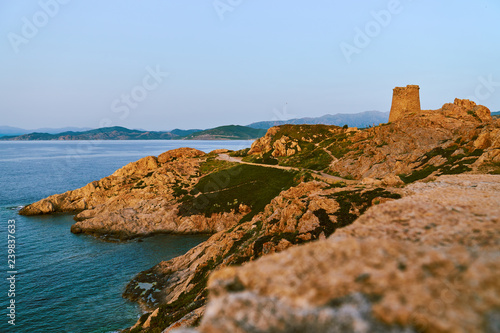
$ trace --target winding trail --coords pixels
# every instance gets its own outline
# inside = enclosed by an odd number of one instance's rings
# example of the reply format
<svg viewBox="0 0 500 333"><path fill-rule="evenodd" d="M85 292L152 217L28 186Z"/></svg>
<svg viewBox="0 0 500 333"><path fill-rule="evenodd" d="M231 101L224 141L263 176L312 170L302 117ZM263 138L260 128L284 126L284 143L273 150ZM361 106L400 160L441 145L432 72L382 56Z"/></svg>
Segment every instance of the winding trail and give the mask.
<svg viewBox="0 0 500 333"><path fill-rule="evenodd" d="M316 176L321 179L329 183L343 182L347 184L356 184L359 182L355 180L349 180L339 177L330 175L319 171L301 168L286 166L275 165L261 164L246 162L242 161L242 157L232 157L227 154L223 153L218 155L217 159L220 160L237 163L258 166L278 169L287 170L291 170L300 171L307 170L311 172Z"/></svg>

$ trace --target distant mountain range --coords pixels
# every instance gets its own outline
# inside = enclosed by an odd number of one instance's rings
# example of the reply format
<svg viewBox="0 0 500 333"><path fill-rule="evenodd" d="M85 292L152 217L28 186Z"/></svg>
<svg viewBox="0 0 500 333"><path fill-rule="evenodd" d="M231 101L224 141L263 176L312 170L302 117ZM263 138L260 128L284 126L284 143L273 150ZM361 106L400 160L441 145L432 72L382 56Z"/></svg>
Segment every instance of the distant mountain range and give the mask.
<svg viewBox="0 0 500 333"><path fill-rule="evenodd" d="M198 132L191 134L183 139L190 140L246 140L258 138L264 136L267 130L265 129L255 129L250 127L235 125L231 125L227 126L223 126Z"/></svg>
<svg viewBox="0 0 500 333"><path fill-rule="evenodd" d="M365 112L350 114L338 114L330 115L330 114L319 117L310 117L285 120L265 121L257 122L247 125L249 127L261 129L267 129L271 127L286 124L318 124L342 126L347 124L348 126L362 128L388 122L389 112L371 111L365 111Z"/></svg>
<svg viewBox="0 0 500 333"><path fill-rule="evenodd" d="M197 140L238 140L255 139L264 135L267 130L255 129L243 126L232 125L228 126L223 126L207 130L181 130L177 129L170 132L133 130L117 126L97 129L79 132L69 131L55 134L43 133L32 133L15 136L6 136L0 137L0 140L7 141L23 141L46 140L169 140L174 139Z"/></svg>
<svg viewBox="0 0 500 333"><path fill-rule="evenodd" d="M59 129L53 128L41 128L33 131L7 126L0 126L0 140L14 140L18 141L27 140L169 140L174 139L197 140L238 140L255 139L263 136L270 127L286 124L321 124L342 126L346 124L352 127L366 127L388 122L389 112L367 111L363 113L326 115L319 117L313 117L293 119L282 121L265 121L253 123L247 126L234 125L222 126L206 130L196 129L183 130L178 128L171 131L149 131L127 128L118 126L95 129L68 127Z"/></svg>
<svg viewBox="0 0 500 333"><path fill-rule="evenodd" d="M56 128L41 128L29 130L15 127L7 126L0 126L0 136L17 136L36 132L39 133L43 133L54 134L71 131L84 131L91 130L91 128L70 127Z"/></svg>
<svg viewBox="0 0 500 333"><path fill-rule="evenodd" d="M133 130L122 127L116 126L78 132L74 131L68 131L56 134L42 133L34 132L36 133L25 134L18 136L8 136L0 137L0 140L13 140L17 141L30 140L168 140L176 138L178 136L169 132L159 132L147 131Z"/></svg>

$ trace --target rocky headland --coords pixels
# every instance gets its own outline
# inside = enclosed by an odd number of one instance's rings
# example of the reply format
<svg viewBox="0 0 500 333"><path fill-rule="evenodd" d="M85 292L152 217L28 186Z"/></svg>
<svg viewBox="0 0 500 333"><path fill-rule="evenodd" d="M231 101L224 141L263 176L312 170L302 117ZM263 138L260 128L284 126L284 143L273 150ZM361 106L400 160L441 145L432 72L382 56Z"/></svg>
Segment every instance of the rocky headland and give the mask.
<svg viewBox="0 0 500 333"><path fill-rule="evenodd" d="M187 148L170 151L156 157L146 157L80 189L52 196L22 208L20 214L31 215L64 212L76 213L71 232L124 240L161 232L184 233L214 233L209 239L184 255L159 264L137 275L126 287L124 297L140 303L146 312L128 332L168 332L181 328L180 332L447 332L496 331L500 322L499 248L500 190L500 120L492 118L488 109L467 100L457 100L433 111L400 112L391 123L363 129L322 125L285 125L271 128L248 149L235 152L215 151L208 154ZM232 161L218 159L220 154L232 155ZM196 326L196 331L182 328Z"/></svg>
<svg viewBox="0 0 500 333"><path fill-rule="evenodd" d="M406 114L396 121L365 129L344 128L320 125L299 125L295 126L287 125L271 128L263 138L256 140L244 160L265 163L297 166L327 172L334 175L376 183L386 180L390 183L406 183L442 174L456 174L470 171L487 173L497 168L500 161L500 123L492 118L489 110L470 101L456 99L454 103L447 103L441 109Z"/></svg>

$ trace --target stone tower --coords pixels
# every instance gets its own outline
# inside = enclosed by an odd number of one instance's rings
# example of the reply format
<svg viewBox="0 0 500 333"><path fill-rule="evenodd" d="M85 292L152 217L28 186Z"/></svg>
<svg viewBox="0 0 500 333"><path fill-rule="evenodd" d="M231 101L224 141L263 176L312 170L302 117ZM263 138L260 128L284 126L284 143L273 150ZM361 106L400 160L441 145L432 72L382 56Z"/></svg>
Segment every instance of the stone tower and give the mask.
<svg viewBox="0 0 500 333"><path fill-rule="evenodd" d="M392 122L404 117L406 115L410 113L416 113L421 111L419 93L419 89L420 89L418 85L408 85L405 87L396 87L393 91L393 95L392 104L389 117L389 122Z"/></svg>

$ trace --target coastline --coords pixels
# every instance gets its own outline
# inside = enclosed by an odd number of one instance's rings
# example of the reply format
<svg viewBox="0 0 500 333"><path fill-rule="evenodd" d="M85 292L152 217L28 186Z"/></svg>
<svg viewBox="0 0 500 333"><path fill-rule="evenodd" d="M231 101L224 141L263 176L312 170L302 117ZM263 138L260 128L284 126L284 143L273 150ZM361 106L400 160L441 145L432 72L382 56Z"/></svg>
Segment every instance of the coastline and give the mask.
<svg viewBox="0 0 500 333"><path fill-rule="evenodd" d="M391 123L363 130L321 125L286 125L272 128L249 149L239 151L217 150L207 154L194 149L184 148L168 151L158 156L148 156L125 166L109 176L76 190L46 198L23 209L22 214L35 215L67 210L78 211L71 232L97 235L108 233L124 240L157 232L189 233L203 231L213 234L209 239L181 256L159 264L136 275L126 288L123 296L138 303L149 312L126 332L145 332L201 325L200 330L210 332L218 320L225 321L223 325L234 325L225 319L224 302L232 302L232 292L240 292L253 288L231 278L227 282L223 274L233 274L241 264L251 262L257 265L273 254L309 248L306 243L321 244L328 239L335 239L348 230L355 232L363 219L379 207L391 206L393 201L403 203L415 188L457 182L464 184L475 174L498 173L500 164L500 122L492 119L487 109L464 100L456 100L435 111L423 111L417 115L405 116ZM394 321L377 314L377 321L367 322L374 327L398 323L404 326L412 324L405 320ZM209 292L215 296L228 295L219 305L207 305ZM347 300L359 307L376 305L356 296ZM410 232L433 235L434 229L416 225ZM203 317L211 306L216 306L219 315ZM352 242L362 242L363 229L361 229ZM496 232L495 225L488 225L484 232ZM293 308L283 315L295 316ZM418 199L424 202L430 198L423 196ZM489 251L489 245L478 251ZM345 294L330 297L351 297ZM467 229L459 229L458 236ZM465 174L463 180L456 174ZM416 212L422 208L410 208Z"/></svg>

